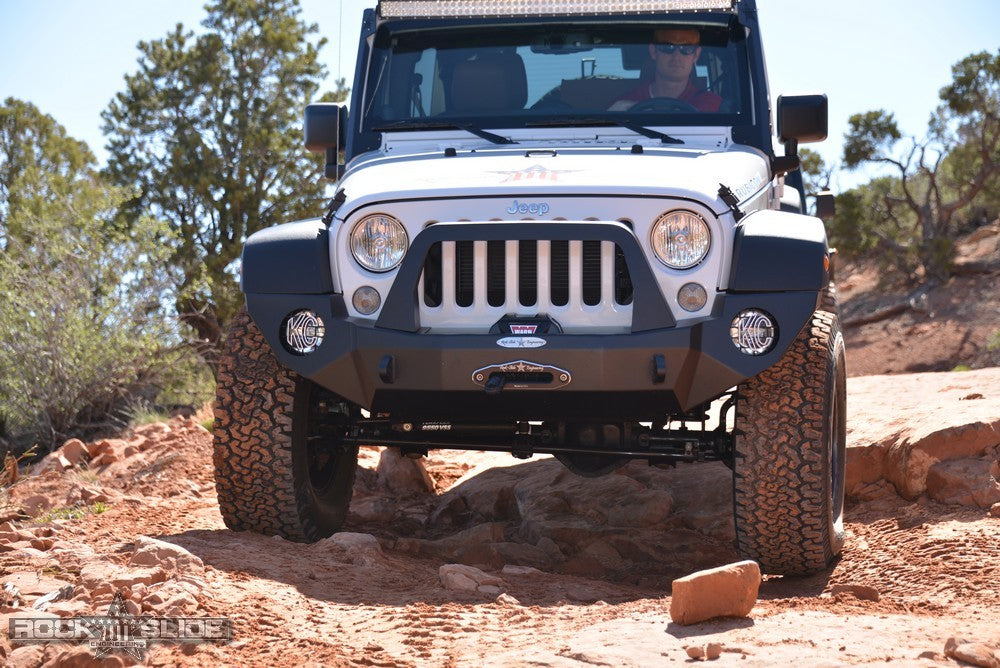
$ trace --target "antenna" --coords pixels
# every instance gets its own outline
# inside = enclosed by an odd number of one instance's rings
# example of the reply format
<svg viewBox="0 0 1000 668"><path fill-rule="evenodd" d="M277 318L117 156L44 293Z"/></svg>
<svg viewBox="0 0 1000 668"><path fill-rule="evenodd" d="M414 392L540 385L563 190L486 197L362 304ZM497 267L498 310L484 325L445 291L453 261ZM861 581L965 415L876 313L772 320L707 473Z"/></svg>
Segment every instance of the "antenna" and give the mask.
<svg viewBox="0 0 1000 668"><path fill-rule="evenodd" d="M343 30L343 0L339 0L339 10L338 33L338 42L337 46L338 50L337 80L341 79L341 73L342 51L343 40L342 36Z"/></svg>

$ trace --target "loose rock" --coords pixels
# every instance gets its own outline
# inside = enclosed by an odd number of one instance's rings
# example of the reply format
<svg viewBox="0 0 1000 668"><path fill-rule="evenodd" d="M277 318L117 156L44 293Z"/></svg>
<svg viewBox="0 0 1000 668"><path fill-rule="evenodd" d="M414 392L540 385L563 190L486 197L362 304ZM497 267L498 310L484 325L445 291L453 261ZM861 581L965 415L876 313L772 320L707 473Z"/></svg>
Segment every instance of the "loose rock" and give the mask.
<svg viewBox="0 0 1000 668"><path fill-rule="evenodd" d="M499 592L504 583L500 578L486 573L477 568L463 564L444 564L439 569L439 577L442 584L446 589L461 591L476 591L481 593L494 594Z"/></svg>
<svg viewBox="0 0 1000 668"><path fill-rule="evenodd" d="M950 658L984 668L1000 668L1000 653L985 644L951 636L945 643L945 655Z"/></svg>
<svg viewBox="0 0 1000 668"><path fill-rule="evenodd" d="M84 443L78 439L69 439L59 448L58 452L73 466L79 465L85 457L89 457L89 454Z"/></svg>
<svg viewBox="0 0 1000 668"><path fill-rule="evenodd" d="M743 561L716 568L700 571L673 581L670 611L671 619L677 624L689 625L717 617L743 617L748 615L756 602L761 578L761 574L758 564L752 561Z"/></svg>
<svg viewBox="0 0 1000 668"><path fill-rule="evenodd" d="M427 471L422 459L412 459L401 455L397 448L385 448L381 454L376 471L378 485L396 495L403 495L429 493L434 493L434 483Z"/></svg>
<svg viewBox="0 0 1000 668"><path fill-rule="evenodd" d="M365 567L371 567L383 562L381 546L376 537L366 533L340 532L314 543L311 549L329 551L339 561Z"/></svg>
<svg viewBox="0 0 1000 668"><path fill-rule="evenodd" d="M169 572L188 572L199 574L204 573L204 564L202 560L181 546L145 536L137 536L135 540L135 551L130 562L134 565L159 567Z"/></svg>
<svg viewBox="0 0 1000 668"><path fill-rule="evenodd" d="M880 600L880 592L874 587L865 585L849 584L836 584L831 587L831 594L835 596L842 594L849 594L859 599L872 601L876 602Z"/></svg>
<svg viewBox="0 0 1000 668"><path fill-rule="evenodd" d="M942 503L955 505L976 506L989 509L993 504L1000 503L1000 482L993 474L995 463L988 458L963 458L939 462L929 468L926 479L927 493L934 499Z"/></svg>

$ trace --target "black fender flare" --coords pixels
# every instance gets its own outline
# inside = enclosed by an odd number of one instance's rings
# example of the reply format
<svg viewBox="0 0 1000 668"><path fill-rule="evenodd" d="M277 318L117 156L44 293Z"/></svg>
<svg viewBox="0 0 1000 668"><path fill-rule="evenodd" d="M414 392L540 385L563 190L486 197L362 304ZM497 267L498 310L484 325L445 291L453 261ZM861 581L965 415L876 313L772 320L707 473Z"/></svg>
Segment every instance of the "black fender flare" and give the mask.
<svg viewBox="0 0 1000 668"><path fill-rule="evenodd" d="M329 228L319 219L308 220L283 224L261 230L250 236L244 246L242 256L241 289L246 294L328 294L335 291L330 262Z"/></svg>
<svg viewBox="0 0 1000 668"><path fill-rule="evenodd" d="M815 217L773 210L763 210L747 215L735 228L732 265L728 286L730 292L763 292L822 291L830 281L829 251L823 221Z"/></svg>

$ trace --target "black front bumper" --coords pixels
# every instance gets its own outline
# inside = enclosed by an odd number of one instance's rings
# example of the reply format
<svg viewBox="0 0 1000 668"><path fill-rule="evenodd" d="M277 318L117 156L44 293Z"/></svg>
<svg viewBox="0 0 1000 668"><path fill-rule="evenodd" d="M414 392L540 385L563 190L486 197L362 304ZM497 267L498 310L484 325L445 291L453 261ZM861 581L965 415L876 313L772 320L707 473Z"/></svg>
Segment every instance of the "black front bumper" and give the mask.
<svg viewBox="0 0 1000 668"><path fill-rule="evenodd" d="M655 420L697 407L776 363L813 313L826 276L823 267L827 246L820 222L815 230L795 216L792 226L776 235L774 221L756 214L747 217L738 231L734 262L735 290L717 299L711 317L676 324L643 253L631 230L619 223L588 222L436 224L416 236L397 274L377 322L348 318L342 294L331 294L328 282L310 278L330 273L299 270L300 257L323 257L313 249L327 247L326 229L313 223L290 224L287 230L254 234L244 251L244 285L248 309L283 365L374 413L390 413L394 419L458 421L533 420ZM417 286L428 250L439 241L549 239L613 241L623 251L634 290L632 331L614 335L544 334L541 347L521 349L502 347L496 334L461 335L428 333L419 326ZM731 340L730 327L736 314L751 307L771 313L777 324L777 345L765 355L753 356L739 352ZM325 339L318 349L307 355L294 355L284 346L281 329L288 315L300 309L313 310L326 323ZM514 379L524 379L517 372L542 367L552 383L513 382L499 388L485 377L489 371L506 365ZM755 268L749 260L772 257L769 267ZM771 278L758 286L762 271Z"/></svg>
<svg viewBox="0 0 1000 668"><path fill-rule="evenodd" d="M247 295L248 309L282 364L368 410L391 413L393 418L428 420L550 420L554 419L647 420L693 408L775 364L816 308L817 292L731 294L720 300L712 317L689 325L617 335L545 335L543 348L511 349L498 346L501 335L440 335L386 329L346 318L342 295ZM557 389L506 389L490 394L476 380L473 373L487 366L522 361L566 370L571 381ZM730 324L740 310L759 307L777 318L779 343L768 353L755 357L739 352L730 339ZM327 326L323 344L310 355L288 353L281 340L281 325L289 313L306 308L318 313Z"/></svg>

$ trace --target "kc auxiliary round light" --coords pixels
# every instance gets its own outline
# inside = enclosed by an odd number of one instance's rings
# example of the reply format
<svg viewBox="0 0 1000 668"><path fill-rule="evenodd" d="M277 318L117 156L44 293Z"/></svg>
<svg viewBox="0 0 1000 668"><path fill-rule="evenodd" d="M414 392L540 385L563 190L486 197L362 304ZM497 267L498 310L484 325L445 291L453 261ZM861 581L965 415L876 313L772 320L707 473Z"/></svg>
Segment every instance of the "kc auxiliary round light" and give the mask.
<svg viewBox="0 0 1000 668"><path fill-rule="evenodd" d="M773 348L777 338L777 329L773 318L770 314L758 309L746 309L737 314L732 322L730 332L732 340L737 349L748 355L761 355L767 353Z"/></svg>
<svg viewBox="0 0 1000 668"><path fill-rule="evenodd" d="M351 233L351 248L354 258L366 269L376 272L386 272L396 267L402 260L408 248L408 239L405 229L399 220L384 214L374 214L364 218L355 225Z"/></svg>
<svg viewBox="0 0 1000 668"><path fill-rule="evenodd" d="M652 225L651 238L651 245L659 260L669 267L676 269L688 269L700 263L705 257L710 247L711 235L708 225L701 216L687 210L675 210L664 214Z"/></svg>
<svg viewBox="0 0 1000 668"><path fill-rule="evenodd" d="M374 287L368 286L361 286L353 293L352 302L356 310L363 315L370 315L379 309L381 298L379 293Z"/></svg>
<svg viewBox="0 0 1000 668"><path fill-rule="evenodd" d="M684 311L693 312L698 311L706 305L707 301L707 293L704 287L697 283L692 282L684 285L680 288L677 295L678 303Z"/></svg>
<svg viewBox="0 0 1000 668"><path fill-rule="evenodd" d="M283 334L286 345L291 352L302 355L314 352L322 343L325 333L325 327L323 321L315 312L306 309L294 312L286 318Z"/></svg>

